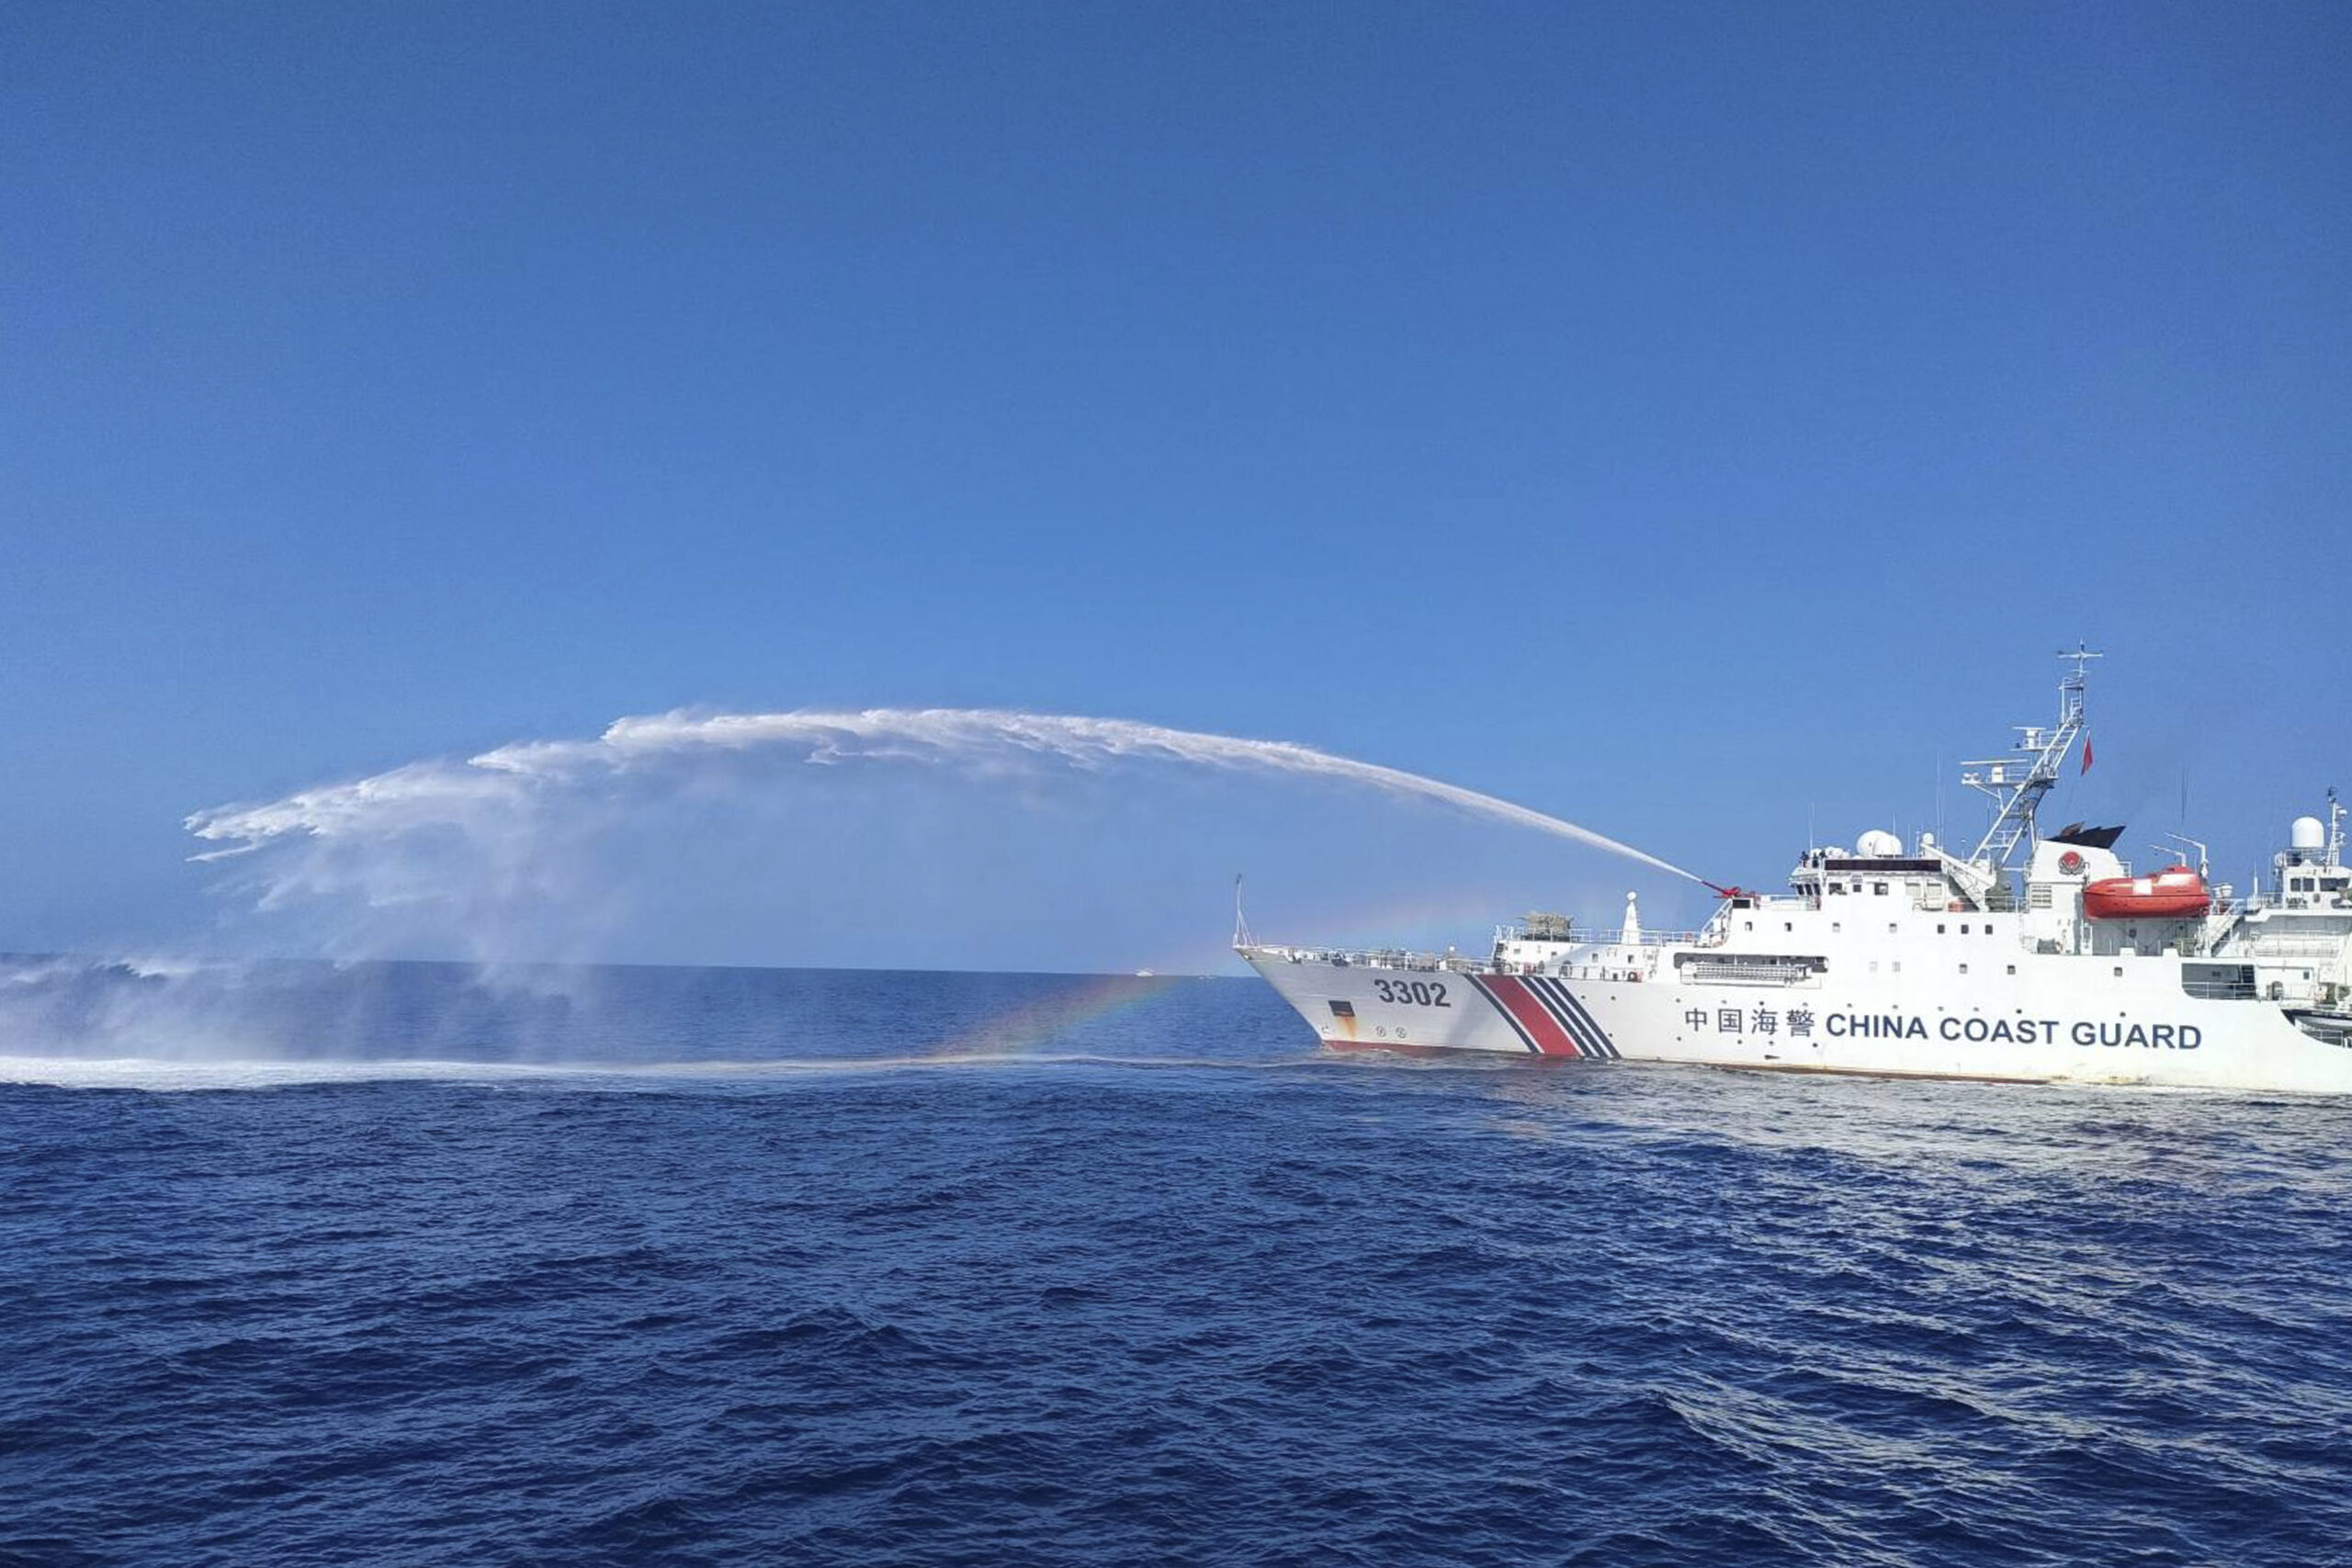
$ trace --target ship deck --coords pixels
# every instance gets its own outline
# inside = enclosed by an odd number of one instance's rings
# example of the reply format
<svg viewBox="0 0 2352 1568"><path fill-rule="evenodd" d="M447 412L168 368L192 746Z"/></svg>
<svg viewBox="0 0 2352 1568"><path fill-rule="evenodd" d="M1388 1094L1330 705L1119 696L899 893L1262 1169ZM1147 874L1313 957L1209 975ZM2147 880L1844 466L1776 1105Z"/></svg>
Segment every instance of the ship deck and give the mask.
<svg viewBox="0 0 2352 1568"><path fill-rule="evenodd" d="M1419 973L1496 974L1519 972L1517 966L1499 964L1490 957L1455 953L1437 953L1391 948L1362 948L1256 942L1238 945L1236 951L1247 958L1259 957L1273 961ZM1562 959L1570 961L1586 951L1610 948L1656 950L1714 946L1722 938L1709 931L1644 931L1628 942L1618 933L1598 933L1556 944Z"/></svg>

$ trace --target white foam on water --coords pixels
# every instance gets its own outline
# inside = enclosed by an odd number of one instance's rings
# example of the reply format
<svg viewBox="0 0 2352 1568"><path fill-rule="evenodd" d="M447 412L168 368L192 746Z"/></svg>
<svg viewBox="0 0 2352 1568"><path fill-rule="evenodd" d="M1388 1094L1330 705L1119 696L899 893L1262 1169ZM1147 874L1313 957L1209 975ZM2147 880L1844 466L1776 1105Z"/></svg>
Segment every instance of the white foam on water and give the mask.
<svg viewBox="0 0 2352 1568"><path fill-rule="evenodd" d="M537 1066L465 1062L207 1060L180 1060L149 1057L95 1057L0 1055L0 1083L74 1089L115 1089L163 1092L242 1089L401 1079L506 1081L552 1077L558 1071Z"/></svg>
<svg viewBox="0 0 2352 1568"><path fill-rule="evenodd" d="M84 1089L122 1089L163 1093L276 1089L388 1082L435 1082L483 1085L653 1089L679 1083L729 1084L897 1073L1009 1068L1044 1070L1072 1068L1261 1070L1298 1065L1295 1059L1199 1058L1023 1052L632 1063L499 1063L456 1060L183 1060L149 1057L0 1056L0 1084Z"/></svg>

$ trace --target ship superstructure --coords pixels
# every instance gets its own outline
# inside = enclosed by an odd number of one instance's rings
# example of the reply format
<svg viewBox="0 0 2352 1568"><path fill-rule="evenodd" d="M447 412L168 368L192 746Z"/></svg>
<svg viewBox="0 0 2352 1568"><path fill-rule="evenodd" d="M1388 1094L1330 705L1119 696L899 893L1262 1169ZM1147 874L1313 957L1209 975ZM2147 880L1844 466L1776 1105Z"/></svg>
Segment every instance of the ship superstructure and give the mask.
<svg viewBox="0 0 2352 1568"><path fill-rule="evenodd" d="M1994 801L1992 823L1973 849L1958 854L1924 831L1910 843L1877 829L1846 847L1807 849L1780 895L1731 887L1699 931L1645 931L1633 894L1614 929L1582 930L1564 916L1541 914L1497 930L1490 952L1476 956L1260 944L1239 931L1235 946L1332 1046L1656 1060L1744 1067L2030 1081L2130 1082L2192 1087L2352 1093L2352 871L2344 864L2344 809L2330 792L2327 820L2298 818L2264 888L2242 900L2169 851L2157 871L2137 874L2115 850L2124 829L2075 823L2044 834L2037 813L2084 736L2088 649L2076 649L2060 685L2056 722L2022 727L2008 756L1965 764L1962 781Z"/></svg>

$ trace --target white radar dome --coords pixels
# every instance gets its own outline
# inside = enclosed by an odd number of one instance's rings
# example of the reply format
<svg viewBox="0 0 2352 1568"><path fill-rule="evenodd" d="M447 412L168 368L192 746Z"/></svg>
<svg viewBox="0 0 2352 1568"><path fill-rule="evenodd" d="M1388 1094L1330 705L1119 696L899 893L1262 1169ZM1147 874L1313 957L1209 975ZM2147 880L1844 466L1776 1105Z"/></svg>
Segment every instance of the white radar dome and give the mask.
<svg viewBox="0 0 2352 1568"><path fill-rule="evenodd" d="M1902 854L1901 840L1893 833L1879 829L1872 829L1862 834L1857 841L1857 853L1862 858L1893 858Z"/></svg>
<svg viewBox="0 0 2352 1568"><path fill-rule="evenodd" d="M2316 818L2306 816L2294 819L2290 829L2290 848L2301 852L2316 852L2324 848L2324 828Z"/></svg>

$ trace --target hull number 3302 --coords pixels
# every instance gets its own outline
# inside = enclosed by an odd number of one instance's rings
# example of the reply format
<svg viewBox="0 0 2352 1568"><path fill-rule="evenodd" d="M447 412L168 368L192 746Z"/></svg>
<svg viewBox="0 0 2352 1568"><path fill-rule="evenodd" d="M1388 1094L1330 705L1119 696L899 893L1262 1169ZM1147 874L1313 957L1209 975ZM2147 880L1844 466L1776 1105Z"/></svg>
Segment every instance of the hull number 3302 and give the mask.
<svg viewBox="0 0 2352 1568"><path fill-rule="evenodd" d="M1378 998L1384 1002L1449 1008L1451 1004L1447 998L1447 987L1444 983L1418 981L1408 982L1376 978L1372 982Z"/></svg>

